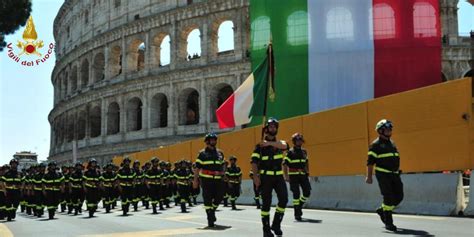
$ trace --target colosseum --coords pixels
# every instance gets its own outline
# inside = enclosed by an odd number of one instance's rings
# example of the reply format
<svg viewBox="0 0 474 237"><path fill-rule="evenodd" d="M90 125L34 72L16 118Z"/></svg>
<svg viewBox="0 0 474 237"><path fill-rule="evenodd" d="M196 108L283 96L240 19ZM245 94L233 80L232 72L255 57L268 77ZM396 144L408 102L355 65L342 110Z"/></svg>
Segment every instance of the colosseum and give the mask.
<svg viewBox="0 0 474 237"><path fill-rule="evenodd" d="M241 83L251 71L249 53L250 39L249 0L138 0L134 1L116 0L66 0L54 20L54 35L56 42L56 64L51 77L54 88L54 107L49 115L51 130L50 159L63 163L72 162L74 153L79 161L95 156L103 164L110 160L113 156L170 144L200 136L205 132L217 130L216 118L213 112ZM441 76L445 81L472 75L471 52L474 36L462 37L458 35L457 14L458 0L440 0L442 29L443 61ZM228 27L234 47L223 49L219 48L220 42L226 38L220 36L220 30ZM190 52L188 45L192 37L201 47L201 52Z"/></svg>

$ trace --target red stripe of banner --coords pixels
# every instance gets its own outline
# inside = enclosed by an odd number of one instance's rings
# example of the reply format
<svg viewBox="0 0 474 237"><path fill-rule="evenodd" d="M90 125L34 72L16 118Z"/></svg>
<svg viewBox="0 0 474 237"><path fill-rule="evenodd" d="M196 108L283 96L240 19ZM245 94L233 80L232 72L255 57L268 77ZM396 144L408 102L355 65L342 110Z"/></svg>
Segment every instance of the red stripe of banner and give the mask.
<svg viewBox="0 0 474 237"><path fill-rule="evenodd" d="M373 9L374 25L373 29L374 37L374 43L375 97L379 97L400 92L430 85L441 82L441 52L440 19L439 5L438 0L373 0Z"/></svg>
<svg viewBox="0 0 474 237"><path fill-rule="evenodd" d="M234 106L235 94L232 94L216 111L216 115L220 129L235 127L234 112Z"/></svg>

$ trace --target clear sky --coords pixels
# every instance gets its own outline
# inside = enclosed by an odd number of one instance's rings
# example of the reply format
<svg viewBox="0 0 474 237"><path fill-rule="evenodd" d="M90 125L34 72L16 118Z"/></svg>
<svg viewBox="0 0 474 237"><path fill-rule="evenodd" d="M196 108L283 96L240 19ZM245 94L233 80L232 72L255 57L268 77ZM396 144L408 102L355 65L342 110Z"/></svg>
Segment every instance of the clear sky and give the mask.
<svg viewBox="0 0 474 237"><path fill-rule="evenodd" d="M50 141L50 127L47 117L53 106L53 87L51 83L51 73L54 67L54 54L43 64L32 67L25 67L11 60L7 55L7 49L0 53L0 164L7 163L15 152L27 150L38 153L40 161L48 158ZM48 43L54 43L53 30L53 21L63 1L59 0L33 0L33 7L32 14L39 40L43 40L45 45L40 51L44 56ZM474 7L462 0L459 4L459 32L466 36L474 27ZM15 46L18 40L22 40L24 26L14 34L6 36L7 43L11 42ZM190 47L192 52L200 52L199 45ZM228 45L218 45L221 50L230 49ZM32 56L23 56L21 60L37 58ZM14 52L18 53L17 47Z"/></svg>

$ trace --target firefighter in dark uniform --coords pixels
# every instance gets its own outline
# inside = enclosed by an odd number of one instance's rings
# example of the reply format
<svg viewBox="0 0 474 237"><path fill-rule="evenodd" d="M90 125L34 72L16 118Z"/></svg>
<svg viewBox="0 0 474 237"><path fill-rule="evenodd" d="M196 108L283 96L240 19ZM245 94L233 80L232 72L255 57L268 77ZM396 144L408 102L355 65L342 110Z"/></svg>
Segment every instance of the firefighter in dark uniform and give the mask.
<svg viewBox="0 0 474 237"><path fill-rule="evenodd" d="M69 178L69 170L67 165L63 165L62 167L61 165L61 174L63 175L64 179L64 183L65 191L62 193L60 205L60 211L61 213L65 212L67 205L68 194Z"/></svg>
<svg viewBox="0 0 474 237"><path fill-rule="evenodd" d="M159 160L157 157L153 157L151 160L152 167L148 170L145 176L145 183L149 191L150 201L151 199L150 203L152 204L153 214L158 214L157 209L158 204L160 208L160 210L164 210L163 206L163 202L159 201L161 200L161 196L162 178L163 173L160 167L159 166Z"/></svg>
<svg viewBox="0 0 474 237"><path fill-rule="evenodd" d="M292 135L292 140L294 147L289 150L284 160L284 172L289 175L290 181L290 189L293 194L293 202L295 219L301 222L303 213L302 212L302 208L305 203L309 197L311 190L311 186L309 180L308 159L307 152L302 146L304 142L303 135L296 133ZM300 186L302 191L302 196L300 193Z"/></svg>
<svg viewBox="0 0 474 237"><path fill-rule="evenodd" d="M187 170L188 176L188 180L189 180L187 188L189 193L187 201L188 201L189 208L193 206L193 190L192 183L194 176L192 165L192 162L189 160L185 160L184 163Z"/></svg>
<svg viewBox="0 0 474 237"><path fill-rule="evenodd" d="M61 194L64 190L64 178L56 169L56 163L57 162L53 161L48 164L48 172L44 175L42 180L46 206L48 210L48 215L49 219L53 219L56 211L61 200Z"/></svg>
<svg viewBox="0 0 474 237"><path fill-rule="evenodd" d="M230 195L229 184L226 176L225 175L223 180L224 184L224 188L223 205L224 207L228 207L228 202ZM227 160L225 160L224 163L224 167L226 167L227 168L229 164Z"/></svg>
<svg viewBox="0 0 474 237"><path fill-rule="evenodd" d="M3 175L7 172L9 167L7 165L3 165L5 166L0 167L0 220L4 220L7 215L6 210L6 192L5 185L3 179Z"/></svg>
<svg viewBox="0 0 474 237"><path fill-rule="evenodd" d="M28 184L27 177L26 177L28 174L27 170L24 168L23 168L20 173L22 177L21 181L20 190L20 205L19 203L21 213L24 213L26 209L27 205L26 197L27 195L27 188Z"/></svg>
<svg viewBox="0 0 474 237"><path fill-rule="evenodd" d="M136 160L135 160L133 164L133 171L135 172L134 187L133 199L132 203L134 208L134 211L138 211L138 204L141 199L143 195L143 190L144 184L143 179L144 181L144 174L142 170L141 171L140 161Z"/></svg>
<svg viewBox="0 0 474 237"><path fill-rule="evenodd" d="M45 203L45 198L43 194L43 181L42 181L45 174L45 170L46 168L45 164L42 163L37 166L37 171L33 178L32 179L33 184L34 200L34 205L35 207L34 212L35 216L40 217L42 217L44 213Z"/></svg>
<svg viewBox="0 0 474 237"><path fill-rule="evenodd" d="M21 173L17 171L18 162L16 159L12 159L9 164L10 164L10 168L2 177L5 186L6 192L5 196L6 198L6 203L5 208L7 216L7 220L10 221L16 217L16 212L20 202L21 194L22 182L22 178Z"/></svg>
<svg viewBox="0 0 474 237"><path fill-rule="evenodd" d="M177 166L177 168L174 173L174 177L176 180L178 194L180 203L181 211L182 213L186 213L186 204L189 200L190 192L189 186L190 180L190 171L187 169L185 160L181 160L183 161L178 162L176 168Z"/></svg>
<svg viewBox="0 0 474 237"><path fill-rule="evenodd" d="M96 160L92 158L89 160L86 173L85 171L83 176L84 184L84 189L87 209L89 213L89 217L93 217L94 214L98 207L98 204L100 200L100 193L99 191L101 187L100 177L101 177L100 171L98 169Z"/></svg>
<svg viewBox="0 0 474 237"><path fill-rule="evenodd" d="M201 185L204 204L207 216L208 224L209 227L214 227L216 219L215 212L223 198L224 192L224 185L223 180L225 172L224 161L224 155L222 151L216 148L218 136L214 133L208 133L205 137L206 148L200 151L196 160L196 172L194 176L193 188L197 188L199 184Z"/></svg>
<svg viewBox="0 0 474 237"><path fill-rule="evenodd" d="M161 208L162 206L166 206L166 208L170 208L169 201L167 198L169 194L170 190L169 188L170 178L169 180L170 175L169 171L166 168L166 162L164 161L160 161L160 167L162 171L162 185L161 190L160 205L160 210L164 210L164 207L163 209Z"/></svg>
<svg viewBox="0 0 474 237"><path fill-rule="evenodd" d="M113 191L113 197L112 209L115 209L117 204L117 201L120 196L120 190L119 192L120 187L121 186L117 185L117 180L114 187L115 187ZM113 165L113 173L117 175L119 170L119 166L114 164Z"/></svg>
<svg viewBox="0 0 474 237"><path fill-rule="evenodd" d="M132 203L133 199L135 173L130 167L131 160L127 157L125 157L122 163L122 167L118 172L117 176L117 180L119 187L121 203L122 207L123 215L126 216L129 211L130 204Z"/></svg>
<svg viewBox="0 0 474 237"><path fill-rule="evenodd" d="M151 162L146 162L142 168L143 175L142 182L142 190L143 188L142 195L142 200L143 206L147 209L149 209L151 199L149 194L149 190L146 184L145 185L146 175L149 170L150 170L151 166Z"/></svg>
<svg viewBox="0 0 474 237"><path fill-rule="evenodd" d="M253 183L254 199L254 200L256 204L257 209L259 209L261 208L260 199L261 201L261 196L259 191L254 182ZM253 182L254 178L254 175L252 170L250 170L249 175L250 178Z"/></svg>
<svg viewBox="0 0 474 237"><path fill-rule="evenodd" d="M230 162L230 166L227 167L226 172L226 176L228 187L230 198L232 209L233 210L237 210L236 205L236 201L237 199L240 195L241 188L242 174L240 167L237 166L236 161L237 163L237 159L234 155L229 158Z"/></svg>
<svg viewBox="0 0 474 237"><path fill-rule="evenodd" d="M26 214L29 215L33 215L34 202L33 197L34 193L33 192L33 185L32 180L34 175L35 165L31 166L26 170L26 174L24 176L24 184L23 195L25 199L24 202L25 207L26 205Z"/></svg>
<svg viewBox="0 0 474 237"><path fill-rule="evenodd" d="M282 165L284 157L284 152L289 148L285 141L276 139L279 126L279 122L275 118L271 118L266 121L264 128L265 136L264 141L257 145L252 155L252 168L254 175L254 180L255 184L260 191L262 196L262 204L261 213L264 236L273 236L272 231L278 236L282 235L281 225L288 200L288 194L285 180L289 180L282 170ZM272 225L270 226L270 209L272 198L272 193L273 189L277 193L278 202Z"/></svg>
<svg viewBox="0 0 474 237"><path fill-rule="evenodd" d="M111 208L114 201L114 193L116 181L117 177L113 170L113 165L114 164L110 163L105 166L105 172L103 172L100 178L101 182L102 182L103 198L103 202L105 207L106 213L110 213Z"/></svg>
<svg viewBox="0 0 474 237"><path fill-rule="evenodd" d="M375 173L383 198L383 202L380 208L376 210L387 230L396 232L397 228L393 223L392 213L395 208L403 199L403 184L400 177L401 171L399 170L400 162L399 153L395 144L391 139L393 125L391 121L384 119L376 123L376 130L379 136L369 147L367 165L367 172L366 183L370 184L374 181L372 179L373 171L375 168Z"/></svg>
<svg viewBox="0 0 474 237"><path fill-rule="evenodd" d="M83 170L84 168L81 162L77 162L74 167L74 171L72 173L70 177L70 189L71 201L73 205L74 211L74 215L77 215L82 212L82 207L84 200L84 191L83 174Z"/></svg>

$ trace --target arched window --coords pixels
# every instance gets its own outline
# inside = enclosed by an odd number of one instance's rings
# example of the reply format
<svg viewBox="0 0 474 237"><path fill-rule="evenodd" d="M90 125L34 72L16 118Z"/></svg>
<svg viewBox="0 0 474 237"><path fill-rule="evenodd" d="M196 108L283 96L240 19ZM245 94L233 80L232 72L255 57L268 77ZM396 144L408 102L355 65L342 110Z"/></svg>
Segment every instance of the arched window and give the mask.
<svg viewBox="0 0 474 237"><path fill-rule="evenodd" d="M291 45L304 45L308 44L308 16L306 12L304 11L296 11L289 16L287 20L287 35L288 43Z"/></svg>
<svg viewBox="0 0 474 237"><path fill-rule="evenodd" d="M347 8L341 7L335 7L328 12L326 16L327 21L326 22L326 35L327 39L337 39L354 40L354 25L353 21L352 14Z"/></svg>
<svg viewBox="0 0 474 237"><path fill-rule="evenodd" d="M168 100L165 94L161 93L154 95L151 102L151 106L150 110L151 114L151 127L153 128L166 127L168 126Z"/></svg>
<svg viewBox="0 0 474 237"><path fill-rule="evenodd" d="M87 59L84 59L81 66L81 89L86 87L89 83L89 63Z"/></svg>
<svg viewBox="0 0 474 237"><path fill-rule="evenodd" d="M265 48L268 44L270 40L270 18L265 16L261 16L257 18L251 23L251 46L253 50L261 49Z"/></svg>
<svg viewBox="0 0 474 237"><path fill-rule="evenodd" d="M211 93L210 103L211 107L211 122L217 122L216 111L225 101L226 100L232 95L233 91L232 87L229 85L224 83L216 86Z"/></svg>
<svg viewBox="0 0 474 237"><path fill-rule="evenodd" d="M189 88L180 93L179 100L180 125L189 125L198 124L199 122L199 94L195 89Z"/></svg>
<svg viewBox="0 0 474 237"><path fill-rule="evenodd" d="M105 68L105 61L104 54L102 53L98 53L94 58L94 62L92 66L93 68L93 76L94 82L97 82L103 80L105 76L104 72Z"/></svg>
<svg viewBox="0 0 474 237"><path fill-rule="evenodd" d="M127 125L128 131L137 131L142 129L142 106L143 106L142 102L139 98L135 97L131 99L130 99L127 104Z"/></svg>
<svg viewBox="0 0 474 237"><path fill-rule="evenodd" d="M389 4L385 3L380 3L375 5L370 11L370 16L373 20L373 25L371 25L370 34L374 35L374 39L388 39L396 37L396 29L395 12L393 8Z"/></svg>
<svg viewBox="0 0 474 237"><path fill-rule="evenodd" d="M419 1L415 3L413 15L414 19L414 34L415 38L437 37L437 30L436 9L428 2Z"/></svg>
<svg viewBox="0 0 474 237"><path fill-rule="evenodd" d="M160 62L159 66L165 66L170 64L171 56L170 40L170 36L168 35L166 35L162 40L160 46L160 56L159 54L160 59L159 62Z"/></svg>
<svg viewBox="0 0 474 237"><path fill-rule="evenodd" d="M188 34L187 39L187 48L186 46L187 52L187 61L191 60L196 59L201 57L201 34L199 29L194 29Z"/></svg>
<svg viewBox="0 0 474 237"><path fill-rule="evenodd" d="M218 52L222 52L234 50L234 25L232 21L224 21L219 25L218 32Z"/></svg>
<svg viewBox="0 0 474 237"><path fill-rule="evenodd" d="M140 71L144 69L145 65L145 49L146 51L145 43L142 42L138 47L137 51L138 55L137 60L137 71Z"/></svg>
<svg viewBox="0 0 474 237"><path fill-rule="evenodd" d="M91 109L89 117L90 131L91 131L90 135L92 138L97 137L101 135L101 107L99 106L95 106L95 107Z"/></svg>
<svg viewBox="0 0 474 237"><path fill-rule="evenodd" d="M110 54L109 66L110 68L111 76L116 76L121 74L122 72L122 56L121 47L116 45L112 47Z"/></svg>
<svg viewBox="0 0 474 237"><path fill-rule="evenodd" d="M86 130L86 115L85 111L80 111L82 112L79 112L77 124L76 131L78 141L79 140L81 140L85 138Z"/></svg>
<svg viewBox="0 0 474 237"><path fill-rule="evenodd" d="M114 102L110 104L109 103L107 114L107 134L109 135L116 134L119 132L120 128L120 109L118 103Z"/></svg>
<svg viewBox="0 0 474 237"><path fill-rule="evenodd" d="M74 93L77 89L77 66L74 66L71 72L70 80L71 86L71 92Z"/></svg>

